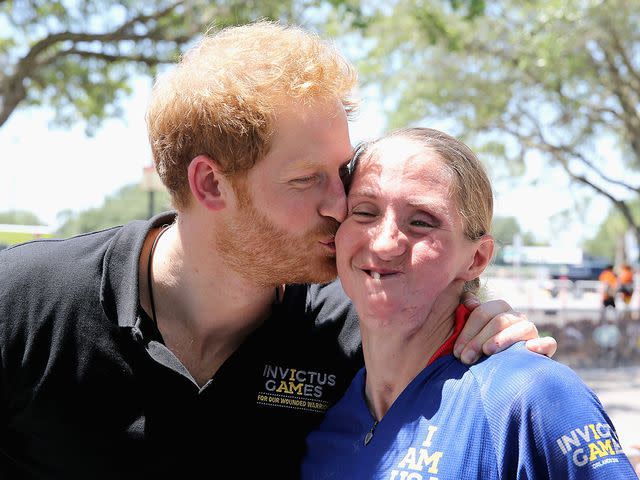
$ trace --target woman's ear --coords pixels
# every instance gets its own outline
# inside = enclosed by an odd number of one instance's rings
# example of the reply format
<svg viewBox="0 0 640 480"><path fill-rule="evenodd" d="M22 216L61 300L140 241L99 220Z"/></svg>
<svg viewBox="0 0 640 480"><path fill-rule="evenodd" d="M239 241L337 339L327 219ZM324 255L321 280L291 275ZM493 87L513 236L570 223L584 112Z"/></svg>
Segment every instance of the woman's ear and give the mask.
<svg viewBox="0 0 640 480"><path fill-rule="evenodd" d="M471 262L460 277L466 281L470 281L480 276L491 260L494 248L494 238L490 235L485 235L474 243L474 248L473 257Z"/></svg>
<svg viewBox="0 0 640 480"><path fill-rule="evenodd" d="M220 167L217 162L205 155L199 155L192 159L188 168L188 178L190 189L195 200L199 204L210 210L216 211L223 209L226 205L226 192L228 192L228 179L221 171Z"/></svg>

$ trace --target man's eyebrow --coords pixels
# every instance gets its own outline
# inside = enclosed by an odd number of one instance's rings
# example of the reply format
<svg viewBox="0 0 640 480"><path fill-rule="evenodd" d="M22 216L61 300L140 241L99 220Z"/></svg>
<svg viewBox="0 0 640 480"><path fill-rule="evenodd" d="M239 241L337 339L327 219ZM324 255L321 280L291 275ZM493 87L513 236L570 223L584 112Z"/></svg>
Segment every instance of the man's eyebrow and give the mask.
<svg viewBox="0 0 640 480"><path fill-rule="evenodd" d="M323 166L325 165L325 162L316 160L312 160L308 158L300 158L289 162L288 169L300 169L312 167ZM351 163L354 157L352 151L340 164L340 168L347 166Z"/></svg>
<svg viewBox="0 0 640 480"><path fill-rule="evenodd" d="M312 167L316 166L319 162L311 160L307 158L299 158L292 161L287 165L288 169L296 169L303 168Z"/></svg>

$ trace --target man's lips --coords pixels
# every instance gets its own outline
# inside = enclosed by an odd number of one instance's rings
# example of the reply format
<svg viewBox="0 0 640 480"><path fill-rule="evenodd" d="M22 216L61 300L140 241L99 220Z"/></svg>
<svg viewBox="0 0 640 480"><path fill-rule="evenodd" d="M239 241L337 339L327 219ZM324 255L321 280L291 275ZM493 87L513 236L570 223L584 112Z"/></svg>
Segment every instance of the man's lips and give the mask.
<svg viewBox="0 0 640 480"><path fill-rule="evenodd" d="M332 251L335 252L335 239L336 238L332 237L328 239L320 240L319 243L320 243Z"/></svg>

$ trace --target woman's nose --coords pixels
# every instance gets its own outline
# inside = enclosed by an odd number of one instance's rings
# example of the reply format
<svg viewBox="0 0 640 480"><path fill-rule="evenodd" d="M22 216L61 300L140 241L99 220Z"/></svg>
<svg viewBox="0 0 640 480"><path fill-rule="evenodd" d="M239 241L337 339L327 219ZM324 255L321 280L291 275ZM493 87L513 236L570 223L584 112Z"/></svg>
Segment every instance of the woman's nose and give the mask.
<svg viewBox="0 0 640 480"><path fill-rule="evenodd" d="M390 217L385 217L377 226L376 230L373 234L372 249L382 260L390 260L405 253L407 246L407 239L405 235L398 226L394 218Z"/></svg>

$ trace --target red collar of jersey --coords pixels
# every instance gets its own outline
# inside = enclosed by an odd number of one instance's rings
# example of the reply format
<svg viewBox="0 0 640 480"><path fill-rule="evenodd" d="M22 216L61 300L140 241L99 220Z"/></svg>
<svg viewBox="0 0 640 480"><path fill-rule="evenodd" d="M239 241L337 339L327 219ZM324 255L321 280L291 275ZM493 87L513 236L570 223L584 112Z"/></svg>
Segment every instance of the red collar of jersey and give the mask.
<svg viewBox="0 0 640 480"><path fill-rule="evenodd" d="M450 337L441 345L428 361L427 366L429 365L442 356L452 353L455 342L466 322L471 312L461 303L457 308L455 314L455 321L454 330Z"/></svg>

